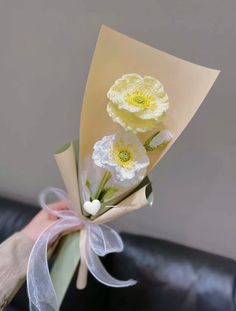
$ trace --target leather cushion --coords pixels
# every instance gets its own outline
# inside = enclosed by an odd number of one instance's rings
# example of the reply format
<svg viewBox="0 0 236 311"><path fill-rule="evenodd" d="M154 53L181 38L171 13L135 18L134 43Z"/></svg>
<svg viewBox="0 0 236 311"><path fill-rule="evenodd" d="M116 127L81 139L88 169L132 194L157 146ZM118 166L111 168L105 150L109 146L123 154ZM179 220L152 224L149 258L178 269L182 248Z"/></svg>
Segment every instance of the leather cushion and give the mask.
<svg viewBox="0 0 236 311"><path fill-rule="evenodd" d="M148 237L138 236L127 234L122 235L125 245L125 251L120 254L114 254L111 267L113 274L122 279L129 277L139 280L136 286L125 289L112 289L110 300L111 301L110 310L117 311L158 311L229 311L236 310L235 299L235 285L236 265L235 261L194 249L173 243Z"/></svg>

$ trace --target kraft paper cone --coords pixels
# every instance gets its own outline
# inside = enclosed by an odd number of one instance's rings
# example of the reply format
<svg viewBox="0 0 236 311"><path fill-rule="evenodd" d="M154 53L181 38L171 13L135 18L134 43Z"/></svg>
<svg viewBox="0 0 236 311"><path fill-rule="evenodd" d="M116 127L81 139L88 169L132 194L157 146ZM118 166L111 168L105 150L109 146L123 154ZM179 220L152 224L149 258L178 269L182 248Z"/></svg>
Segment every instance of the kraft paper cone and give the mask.
<svg viewBox="0 0 236 311"><path fill-rule="evenodd" d="M88 273L88 269L85 261L84 256L86 245L86 234L85 230L82 230L80 236L80 252L81 256L80 257L80 263L79 268L78 275L77 279L76 284L77 289L83 289L86 287L87 283Z"/></svg>
<svg viewBox="0 0 236 311"><path fill-rule="evenodd" d="M218 76L219 71L197 65L173 56L130 38L105 26L102 26L98 39L92 62L90 69L84 96L80 124L80 159L82 160L87 155L91 155L93 151L93 145L104 136L113 134L122 128L111 120L106 110L106 106L108 102L106 95L109 89L113 84L115 80L128 73L136 73L142 75L148 75L157 78L163 85L169 97L170 107L163 125L167 129L172 133L173 138L166 148L158 151L148 153L151 162L148 168L147 174L151 171L173 144L192 118L203 101ZM157 130L143 134L137 134L143 143Z"/></svg>

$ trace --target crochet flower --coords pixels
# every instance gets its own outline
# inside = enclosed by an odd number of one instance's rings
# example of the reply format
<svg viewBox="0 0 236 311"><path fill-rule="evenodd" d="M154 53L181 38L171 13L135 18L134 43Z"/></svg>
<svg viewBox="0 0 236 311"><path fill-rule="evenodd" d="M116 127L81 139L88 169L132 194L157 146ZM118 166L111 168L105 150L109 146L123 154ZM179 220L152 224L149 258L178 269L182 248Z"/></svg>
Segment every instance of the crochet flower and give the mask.
<svg viewBox="0 0 236 311"><path fill-rule="evenodd" d="M128 187L133 186L139 183L144 178L149 161L146 151L139 139L131 132L119 132L115 134L108 136L104 136L102 139L95 143L92 157L96 165L100 167L104 168L110 172L114 183L122 187Z"/></svg>
<svg viewBox="0 0 236 311"><path fill-rule="evenodd" d="M126 130L130 130L135 133L140 132L146 132L152 130L157 127L163 119L164 116L169 107L168 95L164 90L164 88L160 81L152 77L148 76L143 77L137 74L127 74L116 80L108 92L107 95L109 102L107 106L107 112L112 119L119 124Z"/></svg>
<svg viewBox="0 0 236 311"><path fill-rule="evenodd" d="M163 130L153 134L149 139L148 138L144 144L145 149L148 151L153 151L166 146L172 139L173 138L172 133L167 130Z"/></svg>

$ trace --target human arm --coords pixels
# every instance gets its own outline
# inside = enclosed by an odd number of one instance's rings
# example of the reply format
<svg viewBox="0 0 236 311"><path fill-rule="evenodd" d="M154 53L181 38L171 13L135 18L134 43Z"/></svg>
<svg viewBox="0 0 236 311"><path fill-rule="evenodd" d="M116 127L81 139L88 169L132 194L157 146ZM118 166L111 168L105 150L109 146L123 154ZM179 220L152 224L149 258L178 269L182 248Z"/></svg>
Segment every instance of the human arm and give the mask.
<svg viewBox="0 0 236 311"><path fill-rule="evenodd" d="M0 310L2 310L11 300L25 281L25 277L27 269L28 260L33 246L39 235L51 224L57 220L57 217L48 214L44 211L41 211L35 216L27 226L20 231L15 233L1 244L0 245ZM50 208L57 210L62 210L66 208L65 203L61 202L50 205Z"/></svg>

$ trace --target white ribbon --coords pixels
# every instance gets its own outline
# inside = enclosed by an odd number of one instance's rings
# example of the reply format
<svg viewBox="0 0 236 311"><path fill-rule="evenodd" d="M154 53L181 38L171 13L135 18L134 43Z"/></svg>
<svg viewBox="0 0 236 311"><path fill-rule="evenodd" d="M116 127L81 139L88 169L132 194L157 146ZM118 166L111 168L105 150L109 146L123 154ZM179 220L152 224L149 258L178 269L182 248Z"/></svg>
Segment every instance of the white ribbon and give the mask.
<svg viewBox="0 0 236 311"><path fill-rule="evenodd" d="M73 210L67 195L65 192L57 188L47 188L39 195L39 201L42 208L50 214L58 217L58 220L46 228L39 237L34 245L29 259L27 273L27 286L30 309L32 311L58 311L59 309L56 295L50 275L48 264L48 246L62 233L77 230L86 230L86 245L83 256L88 269L95 278L100 282L108 286L115 287L128 287L137 283L133 280L121 281L112 277L106 270L100 260L98 256L104 256L109 253L117 252L121 252L124 246L121 237L116 231L105 225L98 225L79 219ZM49 194L54 194L60 201L64 201L69 208L68 210L56 211L49 208L46 202Z"/></svg>

